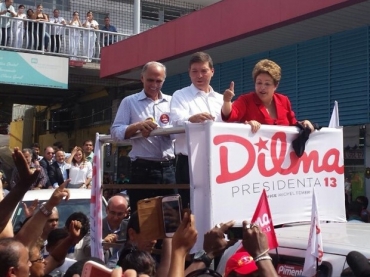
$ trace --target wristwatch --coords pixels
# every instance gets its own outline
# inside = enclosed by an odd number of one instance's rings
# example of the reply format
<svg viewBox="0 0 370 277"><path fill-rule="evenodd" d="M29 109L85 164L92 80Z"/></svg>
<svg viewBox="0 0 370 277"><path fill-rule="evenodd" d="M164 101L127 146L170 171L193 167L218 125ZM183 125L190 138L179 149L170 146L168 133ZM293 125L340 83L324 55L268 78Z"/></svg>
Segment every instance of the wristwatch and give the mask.
<svg viewBox="0 0 370 277"><path fill-rule="evenodd" d="M210 267L211 263L212 263L213 259L210 258L204 250L197 251L194 255L193 261L199 261L204 263L207 268Z"/></svg>

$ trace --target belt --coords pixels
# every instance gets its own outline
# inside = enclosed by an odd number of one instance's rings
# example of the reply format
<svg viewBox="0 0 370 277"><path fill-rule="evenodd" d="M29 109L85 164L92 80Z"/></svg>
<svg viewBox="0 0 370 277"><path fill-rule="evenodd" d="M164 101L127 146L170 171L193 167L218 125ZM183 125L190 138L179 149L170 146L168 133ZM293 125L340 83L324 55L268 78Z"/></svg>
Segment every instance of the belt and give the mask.
<svg viewBox="0 0 370 277"><path fill-rule="evenodd" d="M174 158L173 160L161 161L154 161L142 159L136 159L136 160L132 162L133 167L134 166L151 167L157 167L155 168L162 167L169 167L174 165Z"/></svg>

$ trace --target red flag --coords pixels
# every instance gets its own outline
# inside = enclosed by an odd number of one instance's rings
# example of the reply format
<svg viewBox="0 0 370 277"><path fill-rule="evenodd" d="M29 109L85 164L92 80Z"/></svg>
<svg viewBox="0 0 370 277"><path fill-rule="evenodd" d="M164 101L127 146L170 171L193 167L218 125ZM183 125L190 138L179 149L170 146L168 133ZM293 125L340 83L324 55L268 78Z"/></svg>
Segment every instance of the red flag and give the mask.
<svg viewBox="0 0 370 277"><path fill-rule="evenodd" d="M256 209L252 219L251 222L257 224L266 235L268 240L269 250L274 249L278 247L278 244L273 224L270 210L268 202L267 195L265 190L263 190Z"/></svg>

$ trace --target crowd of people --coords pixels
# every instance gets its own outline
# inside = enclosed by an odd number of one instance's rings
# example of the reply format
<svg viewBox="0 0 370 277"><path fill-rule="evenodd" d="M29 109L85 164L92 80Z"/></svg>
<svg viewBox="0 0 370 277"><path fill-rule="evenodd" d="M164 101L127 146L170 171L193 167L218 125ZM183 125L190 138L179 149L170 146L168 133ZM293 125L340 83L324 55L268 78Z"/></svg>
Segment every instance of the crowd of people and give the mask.
<svg viewBox="0 0 370 277"><path fill-rule="evenodd" d="M52 16L44 12L41 4L37 5L36 9L28 8L27 12L24 4L19 5L17 11L13 6L13 0L6 0L0 5L1 35L1 46L11 46L17 48L25 48L35 50L42 50L55 53L60 53L63 42L64 44L64 52L70 54L73 60L77 60L77 56L82 56L87 57L86 61L91 61L94 54L96 41L102 46L107 46L117 41L117 36L107 33L102 34L98 41L95 30L99 30L99 24L94 18L92 10L86 13L86 17L80 16L79 12L74 11L70 20L65 19L61 16L59 9L54 9ZM110 18L107 16L104 21L104 25L100 30L117 33L117 28L110 24ZM82 42L82 53L80 53L80 44ZM64 37L68 36L68 42ZM82 41L81 39L81 30L82 31ZM80 29L73 27L82 27Z"/></svg>
<svg viewBox="0 0 370 277"><path fill-rule="evenodd" d="M44 189L54 189L56 188L68 179L70 179L69 188L79 188L84 189L91 188L93 155L94 157L92 140L85 140L81 147L75 146L71 153L64 153L63 144L58 141L51 145L44 148L43 156L40 155L40 147L38 143L34 143L31 147L22 149L22 153L26 159L29 169L32 171L38 170L39 174L37 178L29 189L33 190ZM17 168L14 168L9 179L2 175L2 179L7 193L10 189L14 188L19 180L20 176Z"/></svg>
<svg viewBox="0 0 370 277"><path fill-rule="evenodd" d="M215 271L208 268L214 260L222 256L225 250L237 242L233 240L227 240L224 235L234 223L233 221L217 225L204 235L203 251L192 255L188 253L194 245L198 236L195 226L194 217L189 210L185 211L181 222L172 238L157 238L163 240L148 240L140 231L138 213L134 212L128 217L130 203L126 196L119 194L112 197L108 203L106 216L103 220L102 230L103 234L104 260L91 257L91 241L89 231L89 218L81 212L75 212L71 214L61 228L58 228L58 205L64 198L67 202L71 191L67 188L69 180L55 188L49 200L44 203L37 209L27 209L26 219L20 229L15 232L12 227L10 218L14 209L25 193L35 182L39 177L40 170L31 171L27 160L19 149L15 147L13 157L19 176L17 183L4 199L0 193L0 208L1 212L0 221L0 276L32 277L55 276L81 276L84 264L88 261L94 261L110 268L120 267L112 271L111 276L178 276L200 276L205 272L213 272L214 276L222 276ZM243 234L242 247L235 253L231 253L226 263L218 265L225 267L225 276L257 276L278 276L274 268L271 257L267 254L268 250L268 244L266 236L256 224L249 224L246 220L243 224ZM122 240L124 241L119 247L114 249L111 245ZM155 248L160 244L160 256Z"/></svg>

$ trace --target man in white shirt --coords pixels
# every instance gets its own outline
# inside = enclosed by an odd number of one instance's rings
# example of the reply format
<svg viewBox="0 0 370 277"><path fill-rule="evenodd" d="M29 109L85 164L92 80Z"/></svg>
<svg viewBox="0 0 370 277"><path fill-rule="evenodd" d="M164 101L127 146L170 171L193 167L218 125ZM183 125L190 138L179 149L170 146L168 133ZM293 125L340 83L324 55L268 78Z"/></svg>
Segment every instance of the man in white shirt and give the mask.
<svg viewBox="0 0 370 277"><path fill-rule="evenodd" d="M94 145L92 140L85 140L83 143L82 149L83 149L85 156L87 161L89 161L93 164L94 153L93 151Z"/></svg>
<svg viewBox="0 0 370 277"><path fill-rule="evenodd" d="M51 28L51 52L59 53L60 47L63 31L63 25L66 25L66 22L64 18L59 16L59 11L60 10L56 9L53 12L53 16L49 21L54 24Z"/></svg>
<svg viewBox="0 0 370 277"><path fill-rule="evenodd" d="M116 141L121 141L132 137L139 133L144 137L131 139L132 149L129 154L132 162L131 169L130 183L135 184L175 184L174 161L173 142L170 136L149 136L151 131L157 128L165 128L170 126L170 105L171 97L162 93L161 89L166 77L166 69L163 64L156 62L149 62L142 68L141 79L144 87L141 92L125 97L122 101L117 112L113 125L111 127L111 136ZM133 190L129 192L132 208L136 210L136 202L140 199L148 197L156 196L157 192L153 190ZM174 191L162 191L157 193L163 195Z"/></svg>
<svg viewBox="0 0 370 277"><path fill-rule="evenodd" d="M10 28L11 24L9 19L6 17L16 17L17 15L13 6L13 0L6 0L0 4L0 24L2 29L1 36L1 46L7 46L10 36L11 31Z"/></svg>
<svg viewBox="0 0 370 277"><path fill-rule="evenodd" d="M211 79L214 74L213 62L211 57L206 53L202 52L198 52L191 56L189 64L189 74L192 84L174 93L171 102L171 119L174 127L183 126L186 121L194 123L200 123L207 120L222 121L221 116L221 109L223 102L223 95L214 91L210 84ZM175 154L177 155L176 172L176 184L190 184L188 158L186 134L179 134L175 136ZM189 190L180 191L185 208L190 201Z"/></svg>

